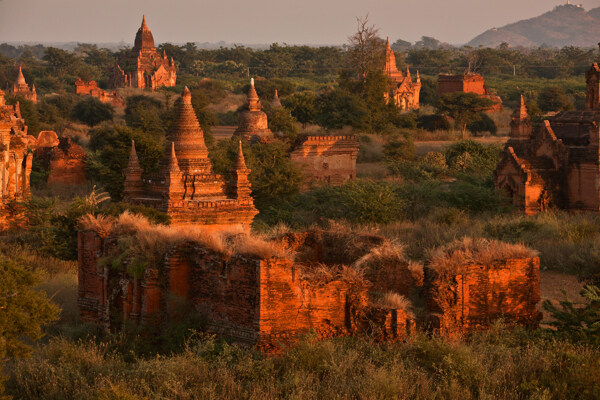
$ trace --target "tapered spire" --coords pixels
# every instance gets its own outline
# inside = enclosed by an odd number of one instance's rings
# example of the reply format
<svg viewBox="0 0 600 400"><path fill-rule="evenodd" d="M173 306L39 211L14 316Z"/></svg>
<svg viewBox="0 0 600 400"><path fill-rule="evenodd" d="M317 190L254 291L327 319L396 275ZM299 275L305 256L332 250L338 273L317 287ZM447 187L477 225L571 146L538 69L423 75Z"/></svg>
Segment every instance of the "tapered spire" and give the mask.
<svg viewBox="0 0 600 400"><path fill-rule="evenodd" d="M262 107L257 93L255 87L254 82L254 78L251 78L250 85L247 102L249 111L260 111Z"/></svg>
<svg viewBox="0 0 600 400"><path fill-rule="evenodd" d="M419 70L417 70L416 81L418 82L422 81L420 79Z"/></svg>
<svg viewBox="0 0 600 400"><path fill-rule="evenodd" d="M25 85L26 83L24 76L22 72L22 68L20 64L17 80L17 84L21 85Z"/></svg>
<svg viewBox="0 0 600 400"><path fill-rule="evenodd" d="M143 15L143 21L142 19L141 29L146 30L148 30L149 29L146 22L145 15Z"/></svg>
<svg viewBox="0 0 600 400"><path fill-rule="evenodd" d="M386 48L390 50L391 50L391 44L390 46L389 35L386 39Z"/></svg>
<svg viewBox="0 0 600 400"><path fill-rule="evenodd" d="M134 47L137 51L153 49L155 47L153 35L147 25L146 20L144 14L141 26L137 31L134 43Z"/></svg>
<svg viewBox="0 0 600 400"><path fill-rule="evenodd" d="M406 70L406 77L409 78L411 77L410 72L409 66L407 63Z"/></svg>
<svg viewBox="0 0 600 400"><path fill-rule="evenodd" d="M180 172L180 170L175 150L175 143L171 142L172 146L171 147L171 152L168 165L169 167L169 171L173 173L174 172Z"/></svg>
<svg viewBox="0 0 600 400"><path fill-rule="evenodd" d="M238 157L236 165L236 169L238 170L247 169L243 152L242 145L242 141L240 140L239 142Z"/></svg>
<svg viewBox="0 0 600 400"><path fill-rule="evenodd" d="M139 160L136 151L135 144L134 140L132 140L131 149L127 168L131 169L132 168L140 168Z"/></svg>
<svg viewBox="0 0 600 400"><path fill-rule="evenodd" d="M276 88L274 95L274 97L271 103L271 107L274 108L278 108L282 106L281 101L278 95L278 91Z"/></svg>

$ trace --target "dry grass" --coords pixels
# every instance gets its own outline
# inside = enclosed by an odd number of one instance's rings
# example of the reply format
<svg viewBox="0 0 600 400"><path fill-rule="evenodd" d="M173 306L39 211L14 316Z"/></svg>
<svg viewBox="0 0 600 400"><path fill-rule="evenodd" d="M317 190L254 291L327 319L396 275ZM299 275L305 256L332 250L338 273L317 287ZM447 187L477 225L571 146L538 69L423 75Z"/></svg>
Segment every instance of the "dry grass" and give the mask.
<svg viewBox="0 0 600 400"><path fill-rule="evenodd" d="M334 281L344 281L350 283L363 285L367 283L364 276L364 270L358 267L342 265L333 265L321 263L302 264L299 270L300 279L317 286L327 284Z"/></svg>
<svg viewBox="0 0 600 400"><path fill-rule="evenodd" d="M388 292L376 297L371 301L372 305L379 308L388 309L396 309L405 311L407 314L412 315L412 310L411 312L412 304L406 297L394 292Z"/></svg>
<svg viewBox="0 0 600 400"><path fill-rule="evenodd" d="M455 273L460 270L463 266L475 264L490 266L509 259L517 259L537 257L539 253L521 244L511 244L494 240L490 240L482 238L474 238L465 237L452 243L430 251L428 255L428 266L441 273Z"/></svg>
<svg viewBox="0 0 600 400"><path fill-rule="evenodd" d="M222 231L212 231L196 227L172 227L152 223L145 217L126 211L117 218L87 215L81 218L79 222L81 228L93 230L100 234L109 235L120 239L129 254L157 264L168 251L181 244L188 243L204 247L228 257L235 253L256 256L262 258L270 258L274 257L289 258L293 256L279 244L268 241L261 236L245 234L241 229L233 229Z"/></svg>

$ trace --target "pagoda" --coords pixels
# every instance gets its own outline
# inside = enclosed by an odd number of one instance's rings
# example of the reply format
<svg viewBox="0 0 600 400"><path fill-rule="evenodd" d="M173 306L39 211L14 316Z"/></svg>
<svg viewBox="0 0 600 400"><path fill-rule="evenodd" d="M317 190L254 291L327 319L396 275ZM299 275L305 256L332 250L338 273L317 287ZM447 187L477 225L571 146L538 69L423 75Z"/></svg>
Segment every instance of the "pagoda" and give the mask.
<svg viewBox="0 0 600 400"><path fill-rule="evenodd" d="M265 143L273 140L273 134L268 126L268 119L266 113L262 111L262 106L254 85L254 80L252 77L250 84L247 100L244 110L240 114L238 120L238 127L234 134L236 136L255 142L260 142Z"/></svg>
<svg viewBox="0 0 600 400"><path fill-rule="evenodd" d="M13 89L12 93L14 96L18 96L37 104L37 95L34 83L31 88L31 90L29 86L26 82L24 75L23 75L21 66L19 66L19 70L17 80L13 85Z"/></svg>
<svg viewBox="0 0 600 400"><path fill-rule="evenodd" d="M248 232L253 219L257 212L251 194L251 186L248 177L251 171L247 169L240 141L238 159L232 174L232 179L228 182L220 175L214 173L204 139L204 135L192 106L190 90L186 87L182 94L175 119L169 134L169 141L158 172L144 176L133 141L128 165L125 171L125 180L124 197L127 202L151 206L169 215L172 225L180 226L193 225L215 230L238 227Z"/></svg>
<svg viewBox="0 0 600 400"><path fill-rule="evenodd" d="M387 38L385 54L385 61L384 74L388 77L389 83L388 91L384 95L386 101L393 99L396 105L402 110L415 110L420 108L420 98L421 82L418 70L415 81L412 80L408 65L405 77L397 67L395 55L392 49L388 38Z"/></svg>
<svg viewBox="0 0 600 400"><path fill-rule="evenodd" d="M137 32L134 43L134 47L129 51L124 51L120 60L116 60L108 80L108 85L111 89L125 87L156 89L160 87L170 87L175 86L176 82L177 70L173 58L168 58L164 51L162 55L157 51L152 33L148 27L144 15L141 26Z"/></svg>

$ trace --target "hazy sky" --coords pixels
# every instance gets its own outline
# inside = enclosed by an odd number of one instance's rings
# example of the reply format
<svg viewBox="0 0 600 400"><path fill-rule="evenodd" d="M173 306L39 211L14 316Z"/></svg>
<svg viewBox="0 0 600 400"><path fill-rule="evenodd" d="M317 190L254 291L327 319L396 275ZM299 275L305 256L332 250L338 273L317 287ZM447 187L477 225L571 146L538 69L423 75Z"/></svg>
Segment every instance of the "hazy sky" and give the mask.
<svg viewBox="0 0 600 400"><path fill-rule="evenodd" d="M233 0L0 0L0 41L42 41L117 42L122 40L132 43L144 13L157 42L215 42L222 41L240 43L340 44L355 30L355 17L369 13L371 22L380 28L381 36L415 41L425 34L453 44L465 43L484 30L536 16L566 1L548 0L255 0L248 1ZM600 6L600 0L584 0L583 6L588 10Z"/></svg>

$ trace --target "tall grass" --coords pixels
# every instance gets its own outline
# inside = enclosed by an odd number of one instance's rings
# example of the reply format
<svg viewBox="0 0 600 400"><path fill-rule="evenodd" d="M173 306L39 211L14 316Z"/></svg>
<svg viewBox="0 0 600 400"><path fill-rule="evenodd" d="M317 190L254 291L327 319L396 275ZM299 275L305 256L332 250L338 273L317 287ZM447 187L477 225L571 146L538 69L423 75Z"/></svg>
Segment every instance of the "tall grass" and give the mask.
<svg viewBox="0 0 600 400"><path fill-rule="evenodd" d="M553 399L600 398L600 383L596 373L600 368L600 350L570 343L541 334L495 327L491 332L476 335L468 342L452 343L433 337L418 336L407 343L376 343L364 338L342 338L320 342L306 341L276 357L265 356L253 350L228 345L202 335L189 340L182 351L170 355L143 357L115 352L109 346L88 341L70 342L64 339L55 339L41 347L34 359L19 361L10 366L11 376L7 384L8 394L23 399L141 399L145 398L162 399L413 399Z"/></svg>

